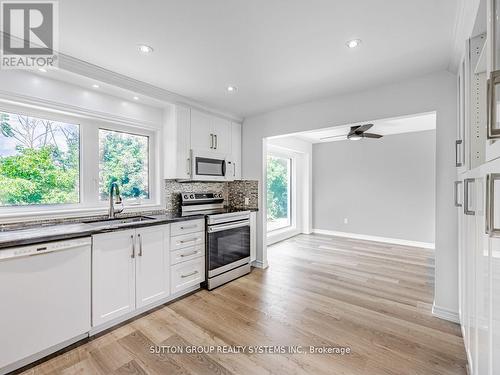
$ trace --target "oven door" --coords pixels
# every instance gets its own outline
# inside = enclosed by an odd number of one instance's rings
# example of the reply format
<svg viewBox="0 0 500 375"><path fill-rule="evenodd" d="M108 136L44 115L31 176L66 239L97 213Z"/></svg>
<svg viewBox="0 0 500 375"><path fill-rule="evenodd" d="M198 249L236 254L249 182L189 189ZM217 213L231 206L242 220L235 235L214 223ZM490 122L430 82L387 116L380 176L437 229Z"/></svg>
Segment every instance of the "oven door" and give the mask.
<svg viewBox="0 0 500 375"><path fill-rule="evenodd" d="M227 165L226 156L222 154L203 152L199 152L192 150L192 179L200 181L226 181L226 169Z"/></svg>
<svg viewBox="0 0 500 375"><path fill-rule="evenodd" d="M244 220L236 222L209 226L207 230L207 261L208 277L213 277L242 265L249 263L250 259L250 220Z"/></svg>

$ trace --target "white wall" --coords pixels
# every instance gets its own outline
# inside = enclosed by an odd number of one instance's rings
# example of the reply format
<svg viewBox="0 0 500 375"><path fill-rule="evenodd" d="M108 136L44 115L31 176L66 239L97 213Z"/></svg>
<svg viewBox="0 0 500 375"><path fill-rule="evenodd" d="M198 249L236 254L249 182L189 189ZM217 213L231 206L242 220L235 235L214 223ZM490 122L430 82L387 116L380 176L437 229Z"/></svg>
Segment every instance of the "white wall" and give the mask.
<svg viewBox="0 0 500 375"><path fill-rule="evenodd" d="M267 238L269 244L288 238L301 233L311 233L312 227L312 143L293 137L279 137L268 140L268 150L271 150L284 153L293 158L292 173L292 178L294 182L292 188L292 200L294 201L292 210L296 214L292 214L295 220L292 224L291 228L275 231L269 234Z"/></svg>
<svg viewBox="0 0 500 375"><path fill-rule="evenodd" d="M391 135L378 139L366 139L359 141L340 141L313 144L313 229L335 231L434 244L435 223L435 130L425 131Z"/></svg>
<svg viewBox="0 0 500 375"><path fill-rule="evenodd" d="M435 303L437 307L458 312L457 267L457 212L453 205L452 193L453 182L456 177L454 147L456 116L456 83L454 75L446 71L442 71L413 79L356 93L348 94L288 107L268 113L247 118L244 122L243 131L243 177L249 179L259 179L262 183L263 159L267 141L263 138L303 131L406 115L437 111L436 145L436 260ZM263 230L263 216L266 210L261 183L259 187L258 237L257 264L267 267L267 254L266 241Z"/></svg>

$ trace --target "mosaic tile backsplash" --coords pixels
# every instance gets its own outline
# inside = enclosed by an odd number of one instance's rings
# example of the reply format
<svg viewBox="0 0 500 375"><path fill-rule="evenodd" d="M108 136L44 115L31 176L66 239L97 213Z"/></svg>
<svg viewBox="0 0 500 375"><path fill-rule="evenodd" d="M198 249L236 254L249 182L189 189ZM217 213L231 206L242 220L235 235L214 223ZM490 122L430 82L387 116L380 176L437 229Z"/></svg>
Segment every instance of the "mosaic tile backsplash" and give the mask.
<svg viewBox="0 0 500 375"><path fill-rule="evenodd" d="M258 181L250 180L242 180L227 182L179 182L175 180L165 180L165 186L166 210L171 212L180 210L181 204L180 192L211 192L222 193L225 201L226 205L238 208L258 209ZM249 204L245 205L244 198L249 197Z"/></svg>

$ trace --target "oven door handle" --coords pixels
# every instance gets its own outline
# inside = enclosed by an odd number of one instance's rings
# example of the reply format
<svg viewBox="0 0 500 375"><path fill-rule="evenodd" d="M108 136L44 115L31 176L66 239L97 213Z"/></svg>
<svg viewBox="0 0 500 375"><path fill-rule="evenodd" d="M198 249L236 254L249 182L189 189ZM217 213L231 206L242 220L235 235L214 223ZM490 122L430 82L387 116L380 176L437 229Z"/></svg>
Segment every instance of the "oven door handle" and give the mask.
<svg viewBox="0 0 500 375"><path fill-rule="evenodd" d="M248 219L241 221L231 224L225 224L210 226L208 228L208 233L213 233L231 229L248 226L250 225L250 221L251 220Z"/></svg>

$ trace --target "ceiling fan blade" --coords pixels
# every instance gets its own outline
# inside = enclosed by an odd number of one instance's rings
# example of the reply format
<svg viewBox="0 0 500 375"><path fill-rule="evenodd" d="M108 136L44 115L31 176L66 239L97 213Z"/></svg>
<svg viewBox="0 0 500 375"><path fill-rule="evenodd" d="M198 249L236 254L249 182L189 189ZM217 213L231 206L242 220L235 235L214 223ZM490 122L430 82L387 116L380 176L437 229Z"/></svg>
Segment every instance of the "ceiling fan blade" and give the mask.
<svg viewBox="0 0 500 375"><path fill-rule="evenodd" d="M362 137L367 138L373 138L377 139L383 137L383 135L371 133L364 133L363 132Z"/></svg>
<svg viewBox="0 0 500 375"><path fill-rule="evenodd" d="M364 132L370 129L373 125L374 124L366 124L361 126L360 126L355 129L354 131L359 134Z"/></svg>
<svg viewBox="0 0 500 375"><path fill-rule="evenodd" d="M357 131L360 126L352 126L351 125L350 130L347 136L349 137L350 136L356 134Z"/></svg>
<svg viewBox="0 0 500 375"><path fill-rule="evenodd" d="M320 140L335 139L347 139L347 136L345 135L338 135L336 136L331 136L325 137L321 137Z"/></svg>

